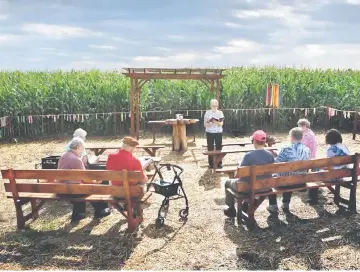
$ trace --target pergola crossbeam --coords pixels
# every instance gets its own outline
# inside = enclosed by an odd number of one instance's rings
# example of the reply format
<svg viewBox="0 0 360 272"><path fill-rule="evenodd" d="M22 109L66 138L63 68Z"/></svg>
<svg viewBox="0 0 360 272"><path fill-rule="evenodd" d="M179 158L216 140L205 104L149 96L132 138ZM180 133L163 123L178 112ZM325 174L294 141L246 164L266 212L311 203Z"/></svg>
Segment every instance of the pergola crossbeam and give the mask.
<svg viewBox="0 0 360 272"><path fill-rule="evenodd" d="M224 69L194 69L186 68L180 69L158 68L124 68L125 71L124 75L130 78L130 117L131 121L130 128L130 132L132 137L136 136L139 140L140 122L140 90L150 79L177 80L198 80L205 84L212 92L216 91L216 97L220 104L220 79L224 77L222 73ZM136 115L136 128L134 132L135 120L134 115Z"/></svg>

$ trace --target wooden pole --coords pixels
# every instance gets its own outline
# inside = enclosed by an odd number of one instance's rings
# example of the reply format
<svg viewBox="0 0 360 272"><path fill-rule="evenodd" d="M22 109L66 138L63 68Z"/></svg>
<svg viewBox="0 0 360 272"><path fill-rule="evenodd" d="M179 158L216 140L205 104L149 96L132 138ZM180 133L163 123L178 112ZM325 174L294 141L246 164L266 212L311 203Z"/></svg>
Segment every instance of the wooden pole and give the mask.
<svg viewBox="0 0 360 272"><path fill-rule="evenodd" d="M273 114L272 118L273 116L272 125L272 131L274 134L275 130L276 118L276 110L274 106L273 109Z"/></svg>
<svg viewBox="0 0 360 272"><path fill-rule="evenodd" d="M218 102L219 105L218 105L220 109L220 81L218 78L216 81L216 98Z"/></svg>
<svg viewBox="0 0 360 272"><path fill-rule="evenodd" d="M130 78L130 133L131 137L134 137L134 79L132 78Z"/></svg>
<svg viewBox="0 0 360 272"><path fill-rule="evenodd" d="M359 114L358 113L360 109L360 108L356 108L355 111L354 121L353 130L353 140L357 139L356 138L357 130L358 118Z"/></svg>
<svg viewBox="0 0 360 272"><path fill-rule="evenodd" d="M135 79L135 86L136 104L136 136L137 140L139 140L140 122L140 89L138 79Z"/></svg>

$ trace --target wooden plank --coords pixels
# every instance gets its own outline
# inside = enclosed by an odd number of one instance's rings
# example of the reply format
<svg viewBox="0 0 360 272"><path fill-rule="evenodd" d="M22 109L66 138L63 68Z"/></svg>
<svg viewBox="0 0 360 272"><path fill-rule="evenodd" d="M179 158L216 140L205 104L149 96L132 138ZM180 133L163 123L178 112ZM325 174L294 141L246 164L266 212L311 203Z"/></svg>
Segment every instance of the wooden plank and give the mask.
<svg viewBox="0 0 360 272"><path fill-rule="evenodd" d="M224 147L229 146L241 146L250 145L253 143L250 140L248 141L238 142L234 142L222 143L223 148ZM278 143L282 142L278 140L274 140L276 141L272 143ZM202 147L207 147L207 145L202 145Z"/></svg>
<svg viewBox="0 0 360 272"><path fill-rule="evenodd" d="M14 170L15 179L36 179L59 180L95 180L99 181L104 180L124 180L124 171L95 170L58 170L60 169L48 170L37 169L35 170ZM141 178L141 173L138 171L128 172L129 181L139 181ZM10 174L11 169L7 170L1 170L2 177L6 179L10 178L9 172Z"/></svg>
<svg viewBox="0 0 360 272"><path fill-rule="evenodd" d="M121 149L121 145L111 145L95 144L91 144L86 146L86 149L88 149L92 151L96 149ZM158 149L165 148L165 145L139 145L135 148L141 149L146 148L153 148Z"/></svg>
<svg viewBox="0 0 360 272"><path fill-rule="evenodd" d="M19 193L21 192L42 193L65 194L78 194L91 195L95 194L98 195L110 195L118 197L125 197L124 187L120 186L100 185L78 184L72 184L50 183L17 183L16 187ZM129 186L130 193L132 197L141 197L144 195L142 186ZM7 192L11 192L10 183L4 183L6 193Z"/></svg>
<svg viewBox="0 0 360 272"><path fill-rule="evenodd" d="M328 158L319 159L305 160L293 162L283 163L268 164L259 166L257 166L257 173L260 175L265 174L269 174L287 172L291 172L311 169L318 168L332 167L333 166L351 164L353 161L353 156L343 156Z"/></svg>
<svg viewBox="0 0 360 272"><path fill-rule="evenodd" d="M36 199L49 200L59 200L77 202L81 201L92 202L102 201L111 202L123 202L126 200L123 198L115 198L111 195L91 195L83 197L75 198L60 197L55 194L51 193L39 193L21 192L23 193L19 193L19 197L22 198ZM133 197L131 201L141 201L142 198ZM12 194L9 192L6 193L7 198L12 198Z"/></svg>
<svg viewBox="0 0 360 272"><path fill-rule="evenodd" d="M134 78L143 79L164 79L185 80L192 80L209 79L211 80L220 79L224 77L224 75L216 74L167 74L163 73L159 74L152 74L128 73L124 73L124 75L134 79Z"/></svg>
<svg viewBox="0 0 360 272"><path fill-rule="evenodd" d="M253 148L244 148L242 149L226 149L210 151L203 151L203 154L206 155L219 155L223 154L238 153L245 153L250 152L256 150ZM275 150L279 149L278 148L274 147L267 147L263 149L270 151Z"/></svg>
<svg viewBox="0 0 360 272"><path fill-rule="evenodd" d="M267 179L260 180L256 180L254 187L255 190L264 189L268 189L282 186L286 186L300 184L309 182L324 181L330 181L330 180L344 177L348 177L352 175L352 169L339 169L337 170L332 170L324 172L319 172L296 175L276 177Z"/></svg>

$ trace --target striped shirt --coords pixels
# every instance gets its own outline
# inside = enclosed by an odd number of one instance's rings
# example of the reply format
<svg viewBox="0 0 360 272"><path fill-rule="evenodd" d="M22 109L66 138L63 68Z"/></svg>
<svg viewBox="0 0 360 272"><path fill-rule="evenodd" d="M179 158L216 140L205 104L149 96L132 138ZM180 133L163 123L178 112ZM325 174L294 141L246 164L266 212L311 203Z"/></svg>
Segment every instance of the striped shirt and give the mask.
<svg viewBox="0 0 360 272"><path fill-rule="evenodd" d="M281 149L276 159L275 158L275 162L293 162L301 160L309 160L310 158L310 151L308 147L307 147L303 144L299 142L286 146ZM286 172L282 173L278 173L279 176L287 176L300 174L307 173L307 169L306 171Z"/></svg>
<svg viewBox="0 0 360 272"><path fill-rule="evenodd" d="M213 110L207 110L204 116L204 124L206 124L210 119L214 118L219 120L224 118L224 115L222 111L218 110L215 112L211 111ZM213 123L211 123L210 126L206 127L206 132L211 133L222 133L223 131L223 127Z"/></svg>

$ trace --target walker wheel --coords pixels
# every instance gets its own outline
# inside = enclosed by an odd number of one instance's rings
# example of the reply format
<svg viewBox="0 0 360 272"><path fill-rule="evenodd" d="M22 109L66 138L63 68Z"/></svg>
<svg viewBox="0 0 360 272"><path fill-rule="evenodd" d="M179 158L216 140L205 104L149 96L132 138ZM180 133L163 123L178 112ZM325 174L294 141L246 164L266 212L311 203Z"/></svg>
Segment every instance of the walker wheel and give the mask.
<svg viewBox="0 0 360 272"><path fill-rule="evenodd" d="M160 216L156 219L155 224L157 228L159 228L164 225L164 218Z"/></svg>
<svg viewBox="0 0 360 272"><path fill-rule="evenodd" d="M180 210L179 215L182 219L186 219L188 217L189 209L187 208Z"/></svg>

